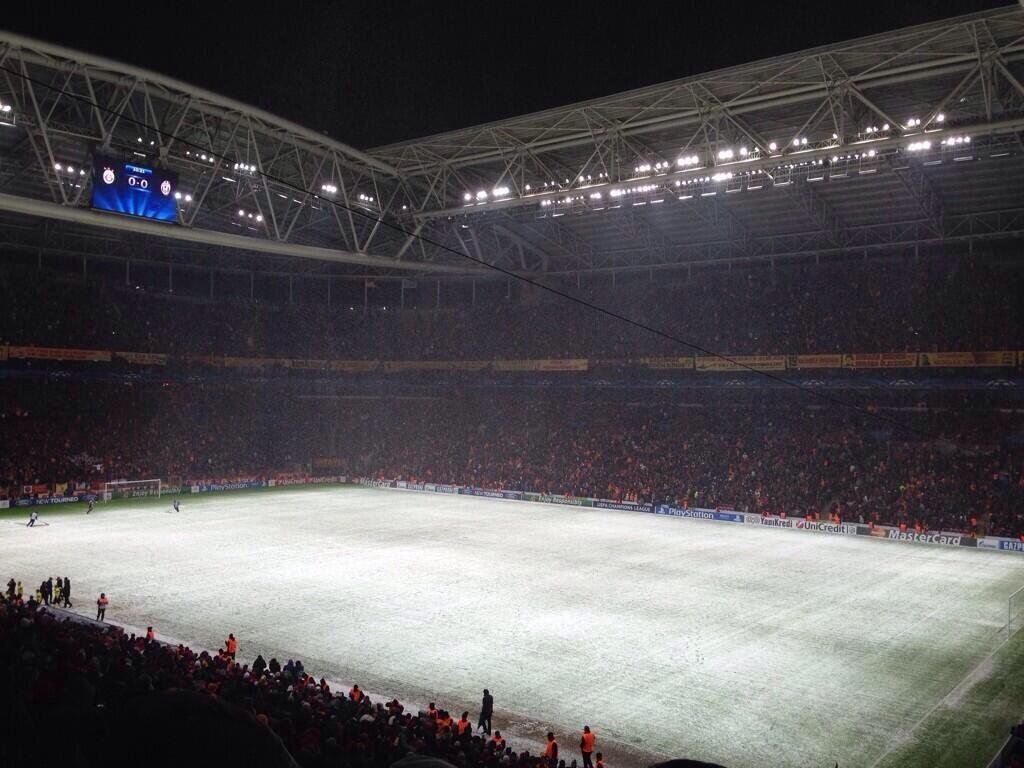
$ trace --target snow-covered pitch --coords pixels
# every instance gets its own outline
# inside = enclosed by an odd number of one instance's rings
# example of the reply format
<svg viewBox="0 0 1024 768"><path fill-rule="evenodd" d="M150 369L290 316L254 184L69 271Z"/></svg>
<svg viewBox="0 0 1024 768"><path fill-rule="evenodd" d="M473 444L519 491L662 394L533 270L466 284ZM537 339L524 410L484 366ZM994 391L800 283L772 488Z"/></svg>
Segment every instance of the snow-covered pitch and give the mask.
<svg viewBox="0 0 1024 768"><path fill-rule="evenodd" d="M302 658L312 674L418 703L433 700L454 711L475 710L484 686L496 695L496 726L533 736L549 727L569 735L588 722L598 735L598 747L644 757L685 756L735 766L870 766L930 712L996 645L1005 629L1007 596L1024 582L1024 562L1018 556L612 511L350 487L184 497L180 515L166 515L153 503L50 516L48 528L30 529L8 518L0 526L0 578L23 578L27 591L47 575L70 575L76 609L88 614L100 590L110 597L109 617L202 647L217 648L230 630L240 639L240 657ZM565 737L567 757L575 755L576 738Z"/></svg>

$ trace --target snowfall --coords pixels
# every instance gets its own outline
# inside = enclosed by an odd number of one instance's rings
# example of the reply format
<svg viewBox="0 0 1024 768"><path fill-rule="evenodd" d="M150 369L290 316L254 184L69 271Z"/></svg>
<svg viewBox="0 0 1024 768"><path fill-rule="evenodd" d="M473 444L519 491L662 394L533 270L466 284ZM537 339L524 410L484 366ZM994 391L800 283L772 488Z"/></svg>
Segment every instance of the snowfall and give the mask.
<svg viewBox="0 0 1024 768"><path fill-rule="evenodd" d="M214 650L233 631L242 658L301 658L311 674L419 705L432 701L456 714L468 708L474 721L482 689L489 688L496 701L495 726L510 733L512 746L529 745L549 727L562 735L564 757L576 756L577 731L586 723L597 733L597 749L620 756L620 765L684 756L740 768L759 766L871 766L902 741L988 656L1006 634L1007 597L1024 583L1024 560L1018 555L613 511L369 488L335 487L183 497L179 514L166 502L102 507L92 514L41 514L42 527L31 529L12 517L0 521L0 577L22 579L27 592L47 576L71 576L75 609L88 614L101 590L111 599L107 617L133 627L154 626L159 637Z"/></svg>

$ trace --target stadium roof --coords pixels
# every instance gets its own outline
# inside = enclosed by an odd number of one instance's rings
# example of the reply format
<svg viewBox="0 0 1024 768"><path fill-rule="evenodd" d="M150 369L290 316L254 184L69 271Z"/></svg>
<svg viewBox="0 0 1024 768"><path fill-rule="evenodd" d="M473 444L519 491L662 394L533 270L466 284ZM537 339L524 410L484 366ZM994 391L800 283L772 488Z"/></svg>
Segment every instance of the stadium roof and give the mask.
<svg viewBox="0 0 1024 768"><path fill-rule="evenodd" d="M445 247L518 272L557 274L673 269L695 264L811 257L1015 237L1024 233L1024 84L1024 8L1015 5L739 66L533 114L362 151L264 112L160 75L15 35L0 33L0 198L5 241L23 244L57 236L63 248L132 248L142 239L153 252L205 253L240 265L255 258L303 268L378 274L486 274ZM182 196L177 226L105 214L87 208L92 153L137 155L178 172ZM63 222L42 229L40 220Z"/></svg>

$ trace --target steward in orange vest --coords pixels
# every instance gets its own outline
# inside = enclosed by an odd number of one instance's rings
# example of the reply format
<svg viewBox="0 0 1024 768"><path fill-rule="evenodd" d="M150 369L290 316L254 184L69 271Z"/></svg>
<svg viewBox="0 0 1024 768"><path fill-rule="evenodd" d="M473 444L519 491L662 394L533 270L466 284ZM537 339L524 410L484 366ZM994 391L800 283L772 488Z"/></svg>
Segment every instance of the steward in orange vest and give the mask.
<svg viewBox="0 0 1024 768"><path fill-rule="evenodd" d="M555 739L553 732L547 732L547 740L544 749L543 755L552 768L556 768L558 763L558 745Z"/></svg>
<svg viewBox="0 0 1024 768"><path fill-rule="evenodd" d="M590 730L589 726L584 726L581 736L580 747L583 759L583 764L584 768L593 768L591 757L593 750L595 738L595 734Z"/></svg>

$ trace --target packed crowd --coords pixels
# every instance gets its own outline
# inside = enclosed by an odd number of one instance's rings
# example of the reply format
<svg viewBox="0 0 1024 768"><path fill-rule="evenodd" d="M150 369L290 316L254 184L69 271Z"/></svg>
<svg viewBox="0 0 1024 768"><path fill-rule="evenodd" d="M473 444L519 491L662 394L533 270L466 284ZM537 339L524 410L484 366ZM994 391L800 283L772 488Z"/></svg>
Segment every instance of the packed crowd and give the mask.
<svg viewBox="0 0 1024 768"><path fill-rule="evenodd" d="M151 628L139 638L114 627L62 617L8 590L0 599L0 666L7 684L0 686L0 705L12 733L40 734L59 721L61 738L0 738L0 763L9 766L179 765L274 766L385 768L410 755L438 758L460 768L564 768L577 762L565 754L579 754L585 767L604 768L603 755L595 749L595 735L587 726L579 735L579 743L560 751L554 733L549 732L540 750L514 749L492 725L493 699L486 689L475 725L465 710L458 719L433 704L417 713L407 710L397 699L375 703L355 684L346 694L307 674L301 661L256 658L251 665L239 661L233 633L217 654L157 642Z"/></svg>
<svg viewBox="0 0 1024 768"><path fill-rule="evenodd" d="M8 266L0 271L0 343L194 355L227 355L308 359L449 359L592 358L599 359L684 354L675 343L535 290L490 291L473 306L468 299L449 306L400 310L385 283L368 292L368 312L360 302L349 304L266 302L136 289L116 279L106 282L56 276L30 268ZM732 354L1012 350L1024 344L1024 270L991 261L953 257L853 262L757 271L736 270L694 275L688 283L636 280L615 286L563 286L590 300L709 349Z"/></svg>
<svg viewBox="0 0 1024 768"><path fill-rule="evenodd" d="M36 484L159 477L172 484L206 478L225 478L317 469L316 460L329 457L331 472L617 499L629 499L859 521L1014 537L1024 533L1024 419L1018 412L956 406L877 412L821 407L803 397L778 399L762 394L745 402L715 401L630 403L573 396L453 391L422 398L304 398L272 392L261 395L244 386L49 383L0 386L0 424L5 424L5 450L0 453L0 483L14 497Z"/></svg>

